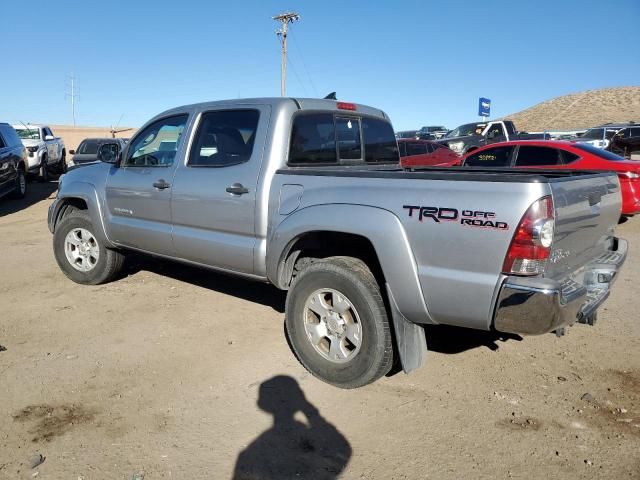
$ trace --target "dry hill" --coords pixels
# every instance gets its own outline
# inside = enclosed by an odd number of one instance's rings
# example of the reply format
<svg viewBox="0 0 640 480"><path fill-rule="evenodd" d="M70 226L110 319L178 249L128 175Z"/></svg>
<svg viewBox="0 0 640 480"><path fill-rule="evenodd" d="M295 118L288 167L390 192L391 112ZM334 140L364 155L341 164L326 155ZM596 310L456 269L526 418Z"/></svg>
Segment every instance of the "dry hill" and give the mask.
<svg viewBox="0 0 640 480"><path fill-rule="evenodd" d="M528 131L561 130L573 130L584 129L608 122L624 122L632 120L640 123L640 86L592 90L556 97L524 110L504 117L513 120L519 130Z"/></svg>

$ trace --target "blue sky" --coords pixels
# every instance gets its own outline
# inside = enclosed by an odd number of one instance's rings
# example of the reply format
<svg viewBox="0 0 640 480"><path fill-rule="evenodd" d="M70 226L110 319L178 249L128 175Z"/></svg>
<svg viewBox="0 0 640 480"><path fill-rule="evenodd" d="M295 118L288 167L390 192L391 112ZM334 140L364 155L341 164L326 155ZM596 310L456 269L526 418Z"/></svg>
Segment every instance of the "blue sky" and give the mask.
<svg viewBox="0 0 640 480"><path fill-rule="evenodd" d="M640 0L616 0L613 5L601 0L473 1L312 1L290 2L250 0L240 2L139 0L100 2L71 0L58 2L31 0L3 2L2 72L0 83L0 121L16 122L71 123L68 80L73 71L78 84L77 125L119 125L138 126L162 110L185 103L239 97L276 96L280 93L280 48L271 16L292 9L301 13L301 21L292 26L289 41L290 57L287 92L291 96L321 96L336 90L340 99L372 105L386 110L399 130L430 124L444 124L450 128L476 118L478 96L492 98L492 117L511 113L556 96L601 87L636 85L640 84L640 53L636 34L640 23Z"/></svg>

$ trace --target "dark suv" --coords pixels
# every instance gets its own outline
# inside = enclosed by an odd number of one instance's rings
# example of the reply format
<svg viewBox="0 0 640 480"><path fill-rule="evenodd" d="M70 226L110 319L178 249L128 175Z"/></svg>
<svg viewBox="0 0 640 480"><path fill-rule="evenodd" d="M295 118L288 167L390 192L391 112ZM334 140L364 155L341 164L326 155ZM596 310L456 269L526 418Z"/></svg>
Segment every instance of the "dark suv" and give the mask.
<svg viewBox="0 0 640 480"><path fill-rule="evenodd" d="M634 153L640 152L640 125L632 125L622 129L615 134L611 139L607 149L614 153L618 154L624 157L629 157Z"/></svg>
<svg viewBox="0 0 640 480"><path fill-rule="evenodd" d="M4 123L0 123L0 197L10 194L18 198L24 197L26 193L26 175L27 155L26 150L17 134L11 125Z"/></svg>

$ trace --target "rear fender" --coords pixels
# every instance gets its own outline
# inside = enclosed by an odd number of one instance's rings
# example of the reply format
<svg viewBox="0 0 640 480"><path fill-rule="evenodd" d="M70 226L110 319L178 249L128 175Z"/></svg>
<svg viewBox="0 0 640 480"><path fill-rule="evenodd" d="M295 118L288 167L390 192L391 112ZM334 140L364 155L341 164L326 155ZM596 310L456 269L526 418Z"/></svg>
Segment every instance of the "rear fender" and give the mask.
<svg viewBox="0 0 640 480"><path fill-rule="evenodd" d="M281 269L287 268L286 261L295 242L305 234L315 232L333 232L357 235L367 238L373 246L382 270L385 280L399 310L406 319L418 323L434 323L429 315L420 286L416 264L406 233L399 219L392 213L386 210L369 206L336 204L306 207L286 216L281 216L282 220L269 234L267 245L267 277L279 288L287 288L281 281Z"/></svg>

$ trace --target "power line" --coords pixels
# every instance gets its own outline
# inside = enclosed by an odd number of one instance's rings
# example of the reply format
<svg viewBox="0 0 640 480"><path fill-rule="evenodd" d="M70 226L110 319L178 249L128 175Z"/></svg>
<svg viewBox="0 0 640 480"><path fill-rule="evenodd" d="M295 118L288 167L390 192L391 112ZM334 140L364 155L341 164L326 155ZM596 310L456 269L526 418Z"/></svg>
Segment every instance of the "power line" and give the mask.
<svg viewBox="0 0 640 480"><path fill-rule="evenodd" d="M312 77L310 74L305 61L304 60L304 56L295 35L292 36L294 46L297 51L300 58L305 72L313 90L316 96L319 97L319 94Z"/></svg>
<svg viewBox="0 0 640 480"><path fill-rule="evenodd" d="M286 91L286 78L287 56L287 43L288 25L300 19L300 15L294 12L288 12L272 17L273 19L282 23L282 27L277 30L276 33L281 39L282 52L281 67L281 96L285 97Z"/></svg>

